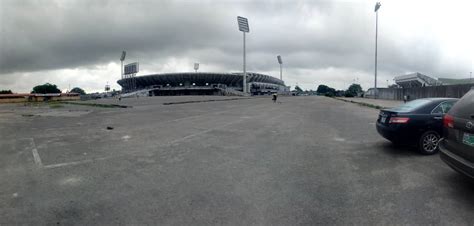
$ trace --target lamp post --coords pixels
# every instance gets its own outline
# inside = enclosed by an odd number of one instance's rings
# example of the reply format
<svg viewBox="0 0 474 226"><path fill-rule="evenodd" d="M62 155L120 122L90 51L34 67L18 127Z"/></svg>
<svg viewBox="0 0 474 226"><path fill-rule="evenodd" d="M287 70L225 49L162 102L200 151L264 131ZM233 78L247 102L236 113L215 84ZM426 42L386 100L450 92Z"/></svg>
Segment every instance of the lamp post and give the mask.
<svg viewBox="0 0 474 226"><path fill-rule="evenodd" d="M194 63L194 68L195 72L197 72L199 68L199 63Z"/></svg>
<svg viewBox="0 0 474 226"><path fill-rule="evenodd" d="M246 50L245 33L248 33L249 31L248 19L243 17L238 16L237 19L239 30L243 32L243 93L247 93L247 84L246 79L247 75L246 70Z"/></svg>
<svg viewBox="0 0 474 226"><path fill-rule="evenodd" d="M126 51L122 51L122 54L120 59L121 63L121 79L123 79L123 73L124 75L123 70L123 62L125 59L126 55Z"/></svg>
<svg viewBox="0 0 474 226"><path fill-rule="evenodd" d="M374 96L376 100L377 97L377 54L378 30L378 11L381 6L381 3L379 2L377 2L375 6L374 12L376 13L376 26L375 43L375 80L374 84L375 92Z"/></svg>
<svg viewBox="0 0 474 226"><path fill-rule="evenodd" d="M282 80L282 59L280 55L278 55L277 58L278 62L280 66L280 80Z"/></svg>

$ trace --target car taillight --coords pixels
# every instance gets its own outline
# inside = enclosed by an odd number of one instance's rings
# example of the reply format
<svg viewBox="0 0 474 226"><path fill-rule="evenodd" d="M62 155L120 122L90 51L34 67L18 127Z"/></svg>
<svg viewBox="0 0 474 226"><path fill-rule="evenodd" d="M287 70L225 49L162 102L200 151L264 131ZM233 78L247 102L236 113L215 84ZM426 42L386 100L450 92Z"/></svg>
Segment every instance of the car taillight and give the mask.
<svg viewBox="0 0 474 226"><path fill-rule="evenodd" d="M444 127L450 128L454 128L454 117L448 114L447 113L444 117L443 122Z"/></svg>
<svg viewBox="0 0 474 226"><path fill-rule="evenodd" d="M400 124L409 123L407 122L411 119L407 117L393 117L391 118L390 119L389 123L394 124Z"/></svg>

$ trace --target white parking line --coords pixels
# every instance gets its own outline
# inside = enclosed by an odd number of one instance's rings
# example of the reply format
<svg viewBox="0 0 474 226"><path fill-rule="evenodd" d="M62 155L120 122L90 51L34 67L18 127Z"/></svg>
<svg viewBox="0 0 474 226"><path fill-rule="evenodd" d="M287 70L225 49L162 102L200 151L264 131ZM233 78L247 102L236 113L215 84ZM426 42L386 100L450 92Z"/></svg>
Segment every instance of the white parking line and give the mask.
<svg viewBox="0 0 474 226"><path fill-rule="evenodd" d="M118 156L114 156L104 157L92 159L83 160L71 162L62 163L47 165L44 166L44 168L48 169L61 167L68 166L78 165L88 163L92 163L90 162L105 160L122 156L124 155L120 155Z"/></svg>
<svg viewBox="0 0 474 226"><path fill-rule="evenodd" d="M124 154L122 155L117 155L97 158L84 160L69 162L55 164L45 165L44 168L49 169L57 168L62 167L78 165L100 161L132 155L133 154ZM224 127L244 121L241 119L222 125L218 126L205 130L186 136L172 141L164 145L160 145L160 147L168 147L192 138L198 136L202 134L208 133L214 130L223 128Z"/></svg>
<svg viewBox="0 0 474 226"><path fill-rule="evenodd" d="M239 119L232 122L221 125L205 130L192 134L186 136L172 141L160 146L161 147L168 147L182 142L200 135L208 133L217 129L219 129L235 124L245 121L246 118L239 118ZM50 169L69 166L79 165L83 164L90 163L97 161L107 160L131 155L133 154L124 154L118 155L97 158L77 161L54 164L43 166L43 168ZM180 121L186 119L198 118L207 115L217 114L221 114L233 110L232 108L228 110L222 111L209 113L181 118L168 121L164 122ZM282 116L280 115L269 118L270 121ZM248 117L249 119L253 117ZM39 159L39 154L38 157Z"/></svg>
<svg viewBox="0 0 474 226"><path fill-rule="evenodd" d="M35 164L39 167L42 168L43 166L41 159L35 144L34 139L35 138L30 138L30 142L32 150L32 154L34 159Z"/></svg>

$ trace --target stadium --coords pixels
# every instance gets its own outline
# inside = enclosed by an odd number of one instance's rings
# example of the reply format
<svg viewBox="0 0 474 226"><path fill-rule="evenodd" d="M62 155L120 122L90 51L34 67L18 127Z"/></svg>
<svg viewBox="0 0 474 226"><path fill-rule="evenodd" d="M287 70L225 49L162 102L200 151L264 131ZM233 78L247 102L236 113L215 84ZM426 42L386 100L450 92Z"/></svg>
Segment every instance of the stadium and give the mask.
<svg viewBox="0 0 474 226"><path fill-rule="evenodd" d="M126 93L137 92L148 92L148 95L153 96L182 95L242 95L243 79L242 73L219 73L197 72L185 72L183 73L173 73L155 74L132 77L124 78L116 81L122 88L122 92ZM250 95L263 95L273 93L284 93L289 92L289 87L285 86L284 81L267 75L247 72L247 82L249 89Z"/></svg>

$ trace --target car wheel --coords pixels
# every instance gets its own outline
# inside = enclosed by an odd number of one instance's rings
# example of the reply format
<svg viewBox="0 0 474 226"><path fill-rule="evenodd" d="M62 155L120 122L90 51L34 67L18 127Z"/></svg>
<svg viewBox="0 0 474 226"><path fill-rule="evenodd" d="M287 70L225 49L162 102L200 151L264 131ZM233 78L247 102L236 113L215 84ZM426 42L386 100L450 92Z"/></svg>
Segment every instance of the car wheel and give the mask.
<svg viewBox="0 0 474 226"><path fill-rule="evenodd" d="M423 154L427 155L431 155L437 153L439 149L438 148L438 144L440 140L440 136L437 132L433 131L426 131L420 138L418 147L420 152Z"/></svg>

